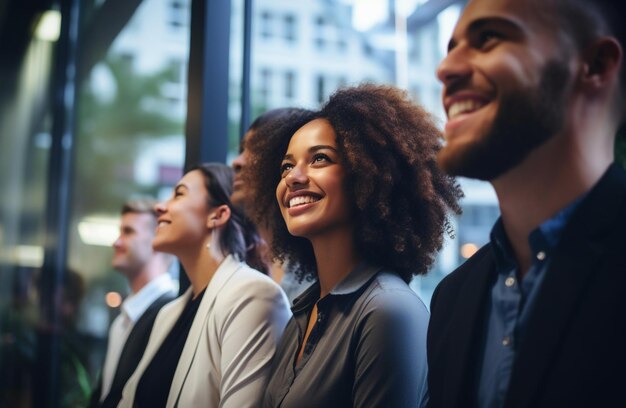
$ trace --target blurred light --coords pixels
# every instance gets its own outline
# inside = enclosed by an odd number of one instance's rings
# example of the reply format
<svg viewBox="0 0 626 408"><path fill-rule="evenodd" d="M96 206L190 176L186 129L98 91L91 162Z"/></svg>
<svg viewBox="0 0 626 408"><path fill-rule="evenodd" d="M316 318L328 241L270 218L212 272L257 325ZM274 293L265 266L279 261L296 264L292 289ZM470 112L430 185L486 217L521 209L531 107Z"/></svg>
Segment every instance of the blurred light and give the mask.
<svg viewBox="0 0 626 408"><path fill-rule="evenodd" d="M90 217L85 217L78 225L79 236L84 243L90 245L107 246L111 246L119 234L119 217L95 216Z"/></svg>
<svg viewBox="0 0 626 408"><path fill-rule="evenodd" d="M105 301L107 305L108 306L112 308L116 308L120 306L122 302L122 296L117 292L108 292L105 296Z"/></svg>
<svg viewBox="0 0 626 408"><path fill-rule="evenodd" d="M47 41L55 42L59 39L61 27L61 12L54 10L50 10L43 13L36 28L35 33L36 37L42 40Z"/></svg>
<svg viewBox="0 0 626 408"><path fill-rule="evenodd" d="M118 85L110 67L103 62L102 62L95 65L90 74L90 86L93 92L94 97L100 102L106 104L114 101L118 90Z"/></svg>
<svg viewBox="0 0 626 408"><path fill-rule="evenodd" d="M40 132L35 135L34 143L35 147L42 149L50 149L50 148L52 144L52 137L50 133L48 132Z"/></svg>
<svg viewBox="0 0 626 408"><path fill-rule="evenodd" d="M462 245L460 250L462 258L469 258L473 255L479 250L478 246L472 243L467 243Z"/></svg>
<svg viewBox="0 0 626 408"><path fill-rule="evenodd" d="M352 21L353 25L357 30L364 31L385 20L388 16L387 0L354 0L353 5L353 12Z"/></svg>
<svg viewBox="0 0 626 408"><path fill-rule="evenodd" d="M3 248L0 254L0 262L26 267L40 268L43 265L44 251L43 247L39 246L25 245L12 246L14 247Z"/></svg>

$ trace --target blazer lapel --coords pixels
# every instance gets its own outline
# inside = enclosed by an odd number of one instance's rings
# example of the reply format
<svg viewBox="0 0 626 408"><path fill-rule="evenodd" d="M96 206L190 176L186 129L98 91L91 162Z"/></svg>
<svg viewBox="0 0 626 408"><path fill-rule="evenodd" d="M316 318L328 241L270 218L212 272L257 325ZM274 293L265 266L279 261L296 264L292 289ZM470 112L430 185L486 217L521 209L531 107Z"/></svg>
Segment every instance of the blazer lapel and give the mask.
<svg viewBox="0 0 626 408"><path fill-rule="evenodd" d="M161 308L167 303L174 300L174 294L169 292L162 295L147 308L135 324L128 337L121 352L116 370L109 393L101 405L104 407L110 407L117 406L121 398L123 388L126 383L137 367L145 351L153 326L156 316Z"/></svg>
<svg viewBox="0 0 626 408"><path fill-rule="evenodd" d="M187 302L191 295L191 290L189 289L182 295L165 306L167 309L167 314L162 314L159 320L160 311L154 323L158 323L158 327L156 330L152 329L150 336L155 336L153 341L150 337L146 350L142 359L143 364L142 371L147 367L167 336L170 332L184 309Z"/></svg>
<svg viewBox="0 0 626 408"><path fill-rule="evenodd" d="M443 407L465 407L472 406L473 395L472 393L476 375L477 349L478 334L483 331L484 321L484 308L488 293L495 276L495 266L493 254L490 248L484 256L476 265L472 266L471 276L467 279L463 288L459 294L458 304L465 305L462 309L456 308L456 312L451 318L445 338L445 342L449 343L446 348L445 363L445 370L446 376L443 393Z"/></svg>
<svg viewBox="0 0 626 408"><path fill-rule="evenodd" d="M177 366L170 390L166 407L177 407L181 393L202 338L208 324L214 304L221 289L226 284L239 268L242 264L235 259L232 255L229 255L221 264L207 287L191 327Z"/></svg>
<svg viewBox="0 0 626 408"><path fill-rule="evenodd" d="M529 319L524 340L517 355L510 382L505 407L531 407L536 394L550 367L551 357L556 353L574 316L578 302L583 299L589 280L596 272L606 246L604 241L612 227L626 194L624 188L623 171L611 167L574 214L569 224L564 231L562 240L556 249ZM622 184L618 183L621 175Z"/></svg>
<svg viewBox="0 0 626 408"><path fill-rule="evenodd" d="M161 346L165 338L170 332L184 309L187 302L191 295L191 288L167 305L163 307L156 317L155 324L156 329L152 330L145 352L136 369L123 389L123 398L119 406L127 407L134 403L135 395L138 384L145 370L150 363Z"/></svg>

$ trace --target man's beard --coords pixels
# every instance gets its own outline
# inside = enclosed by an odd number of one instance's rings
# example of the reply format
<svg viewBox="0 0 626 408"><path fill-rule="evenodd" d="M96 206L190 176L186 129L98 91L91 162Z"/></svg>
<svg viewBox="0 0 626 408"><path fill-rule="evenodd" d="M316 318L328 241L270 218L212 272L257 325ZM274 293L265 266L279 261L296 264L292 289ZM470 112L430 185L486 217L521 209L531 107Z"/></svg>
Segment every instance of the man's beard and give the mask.
<svg viewBox="0 0 626 408"><path fill-rule="evenodd" d="M547 64L543 71L539 86L527 93L511 93L502 97L499 109L491 127L479 132L482 136L477 136L475 140L462 148L444 147L439 153L438 159L441 167L450 175L461 176L483 180L492 180L520 164L532 150L540 146L564 128L565 90L570 76L566 65L556 60Z"/></svg>

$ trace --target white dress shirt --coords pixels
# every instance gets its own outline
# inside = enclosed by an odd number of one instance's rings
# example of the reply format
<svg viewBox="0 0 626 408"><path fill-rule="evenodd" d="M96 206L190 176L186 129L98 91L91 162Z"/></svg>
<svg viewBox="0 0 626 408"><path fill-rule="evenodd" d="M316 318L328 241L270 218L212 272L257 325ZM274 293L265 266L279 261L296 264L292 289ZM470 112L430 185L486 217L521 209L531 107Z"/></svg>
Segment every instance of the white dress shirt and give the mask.
<svg viewBox="0 0 626 408"><path fill-rule="evenodd" d="M168 272L152 280L147 284L138 292L131 295L125 299L121 306L121 312L114 320L110 328L109 333L107 350L105 360L102 371L102 391L100 397L100 402L104 401L110 390L117 367L119 358L127 339L135 324L150 305L164 294L170 292L175 294L177 290L177 283L170 276Z"/></svg>

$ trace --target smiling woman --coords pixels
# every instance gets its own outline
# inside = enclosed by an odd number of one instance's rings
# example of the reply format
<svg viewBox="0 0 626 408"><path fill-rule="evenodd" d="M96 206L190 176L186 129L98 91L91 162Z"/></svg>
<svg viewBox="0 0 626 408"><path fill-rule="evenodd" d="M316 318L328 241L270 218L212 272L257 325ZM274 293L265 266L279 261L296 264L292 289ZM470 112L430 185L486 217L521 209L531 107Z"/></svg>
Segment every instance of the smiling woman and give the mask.
<svg viewBox="0 0 626 408"><path fill-rule="evenodd" d="M285 295L271 279L248 266L244 261L257 253L258 235L248 228L248 224L239 211L230 201L233 171L223 164L212 163L198 166L187 172L176 186L170 200L155 206L159 214L156 236L152 242L154 249L177 255L192 285L186 293L163 308L156 320L144 355L135 372L126 385L120 407L167 406L208 406L237 407L252 406L261 397L277 342L290 315Z"/></svg>
<svg viewBox="0 0 626 408"><path fill-rule="evenodd" d="M245 176L254 190L255 207L251 215L268 223L274 238L272 245L276 257L297 260L300 278L313 274L318 282L294 301L294 312L279 346L264 401L266 407L330 406L419 407L426 399L426 334L428 315L427 308L407 284L414 275L426 273L441 245L444 232L449 231L448 212L459 212L457 201L461 193L454 181L439 170L435 157L440 148L441 135L426 112L412 103L403 92L393 87L363 85L337 91L314 118L291 135L249 144L251 160Z"/></svg>

